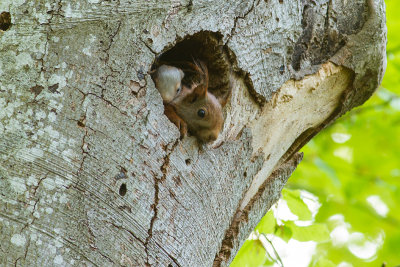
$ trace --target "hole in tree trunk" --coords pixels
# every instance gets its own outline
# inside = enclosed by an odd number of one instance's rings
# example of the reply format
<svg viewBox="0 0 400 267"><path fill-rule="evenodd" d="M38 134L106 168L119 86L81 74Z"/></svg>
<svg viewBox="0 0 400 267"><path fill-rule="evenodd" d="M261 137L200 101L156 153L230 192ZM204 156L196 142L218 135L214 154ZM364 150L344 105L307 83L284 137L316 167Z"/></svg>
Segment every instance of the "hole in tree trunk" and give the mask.
<svg viewBox="0 0 400 267"><path fill-rule="evenodd" d="M186 135L186 131L197 137L200 142L205 143L216 140L223 126L224 121L223 116L223 110L230 97L232 89L232 76L233 72L243 74L237 67L235 55L228 48L223 42L221 34L207 31L202 31L178 41L174 46L166 48L164 52L158 56L152 66L151 71L153 80L163 99L165 108L164 113L178 128L182 136Z"/></svg>
<svg viewBox="0 0 400 267"><path fill-rule="evenodd" d="M11 14L8 12L2 12L0 15L0 30L5 31L6 31L10 28L11 24Z"/></svg>
<svg viewBox="0 0 400 267"><path fill-rule="evenodd" d="M208 69L209 79L208 90L220 100L223 99L222 106L224 106L230 95L231 90L230 75L232 67L231 65L233 54L222 42L222 35L207 31L202 31L191 36L185 37L174 46L168 49L158 57L152 67L154 69L163 64L174 66L184 70L185 75L182 81L184 85L190 86L193 80L193 73L185 72L185 62L189 62L193 63L193 60L199 60L205 63Z"/></svg>
<svg viewBox="0 0 400 267"><path fill-rule="evenodd" d="M127 187L125 183L124 183L122 184L121 185L119 190L119 194L122 196L124 196L127 192Z"/></svg>

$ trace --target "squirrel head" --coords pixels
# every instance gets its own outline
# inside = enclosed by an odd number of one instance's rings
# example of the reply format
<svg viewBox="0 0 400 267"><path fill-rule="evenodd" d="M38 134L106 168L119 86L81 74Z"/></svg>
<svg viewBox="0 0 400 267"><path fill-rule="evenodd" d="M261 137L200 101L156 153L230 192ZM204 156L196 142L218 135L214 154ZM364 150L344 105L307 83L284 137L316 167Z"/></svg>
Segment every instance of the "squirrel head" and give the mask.
<svg viewBox="0 0 400 267"><path fill-rule="evenodd" d="M170 103L176 95L180 93L181 87L181 81L184 76L184 74L182 70L173 66L161 65L160 67L153 71L152 76L156 87L160 93L162 98L165 103Z"/></svg>
<svg viewBox="0 0 400 267"><path fill-rule="evenodd" d="M216 140L222 128L223 123L222 106L214 95L208 92L208 72L206 66L201 62L195 62L195 67L200 75L200 84L193 84L191 87L183 86L181 91L174 99L171 103L174 107L177 113L187 124L190 133L196 136L201 142L208 142Z"/></svg>

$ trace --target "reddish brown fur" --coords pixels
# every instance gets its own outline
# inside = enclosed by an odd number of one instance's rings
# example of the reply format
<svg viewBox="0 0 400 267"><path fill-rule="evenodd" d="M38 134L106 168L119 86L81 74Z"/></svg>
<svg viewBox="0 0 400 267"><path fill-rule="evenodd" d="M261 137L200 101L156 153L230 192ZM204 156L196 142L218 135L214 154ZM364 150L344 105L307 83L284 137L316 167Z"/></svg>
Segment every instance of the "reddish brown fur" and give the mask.
<svg viewBox="0 0 400 267"><path fill-rule="evenodd" d="M185 62L185 65L189 66L189 71L193 72L200 77L198 84L193 84L190 88L186 86L181 86L181 81L184 76L182 70L172 66L163 65L152 72L152 76L155 82L157 88L162 96L165 108L164 114L178 127L182 136L186 135L188 130L202 142L207 142L214 141L218 136L223 124L223 117L221 104L214 95L208 92L208 71L206 65L202 62Z"/></svg>
<svg viewBox="0 0 400 267"><path fill-rule="evenodd" d="M183 121L181 117L179 117L175 111L173 106L169 104L166 103L164 109L164 113L169 119L172 122L176 125L180 132L181 136L185 136L187 133L187 124Z"/></svg>
<svg viewBox="0 0 400 267"><path fill-rule="evenodd" d="M200 84L195 84L190 88L183 86L181 91L170 104L175 108L176 113L185 121L190 132L203 142L207 142L214 141L218 136L222 128L223 122L222 108L221 105L214 95L208 92L208 72L207 68L203 62L195 62L195 64L191 64L200 77ZM204 117L199 116L200 109L205 113Z"/></svg>

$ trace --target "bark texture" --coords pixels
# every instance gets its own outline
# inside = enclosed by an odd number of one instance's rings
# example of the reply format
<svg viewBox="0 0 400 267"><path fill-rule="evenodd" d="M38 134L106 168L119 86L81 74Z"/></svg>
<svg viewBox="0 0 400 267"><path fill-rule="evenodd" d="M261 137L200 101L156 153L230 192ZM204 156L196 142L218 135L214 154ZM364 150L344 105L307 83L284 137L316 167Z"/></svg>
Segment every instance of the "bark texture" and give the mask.
<svg viewBox="0 0 400 267"><path fill-rule="evenodd" d="M0 0L0 191L0 266L228 266L251 231L276 200L290 175L302 158L297 152L308 140L339 116L368 99L381 82L385 66L386 29L383 0L322 1L300 0L211 1L201 0L139 1L75 0ZM224 109L225 123L219 138L213 144L201 145L193 136L179 140L179 131L163 114L162 100L148 72L156 59L171 60L186 59L199 56L208 63L210 74L210 90L217 95L232 95Z"/></svg>

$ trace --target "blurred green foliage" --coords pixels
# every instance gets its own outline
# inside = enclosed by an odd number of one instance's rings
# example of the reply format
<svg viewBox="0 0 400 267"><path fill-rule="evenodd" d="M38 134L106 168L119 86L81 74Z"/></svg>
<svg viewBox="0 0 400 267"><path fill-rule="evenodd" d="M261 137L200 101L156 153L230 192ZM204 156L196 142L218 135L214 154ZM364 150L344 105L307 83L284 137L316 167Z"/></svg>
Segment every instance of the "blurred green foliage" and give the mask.
<svg viewBox="0 0 400 267"><path fill-rule="evenodd" d="M287 242L292 239L300 241L315 241L317 245L309 266L336 266L343 262L347 262L349 266L393 266L400 265L400 182L400 15L400 3L396 0L386 0L388 39L387 53L388 65L381 88L362 106L353 110L317 136L303 148L304 159L292 176L283 192L282 197L290 211L297 216L298 220L281 220L270 210L255 229L255 233L273 234ZM281 265L274 254L266 250L260 241L256 240L247 240L230 267L245 266L270 266L274 263ZM353 252L361 247L367 248L369 243L377 246L376 253L366 259L359 258ZM320 205L313 214L302 195L306 191L317 197ZM339 226L346 228L348 236L339 243L331 238L333 230ZM307 226L299 226L298 221L309 222ZM383 201L383 208L375 208Z"/></svg>

